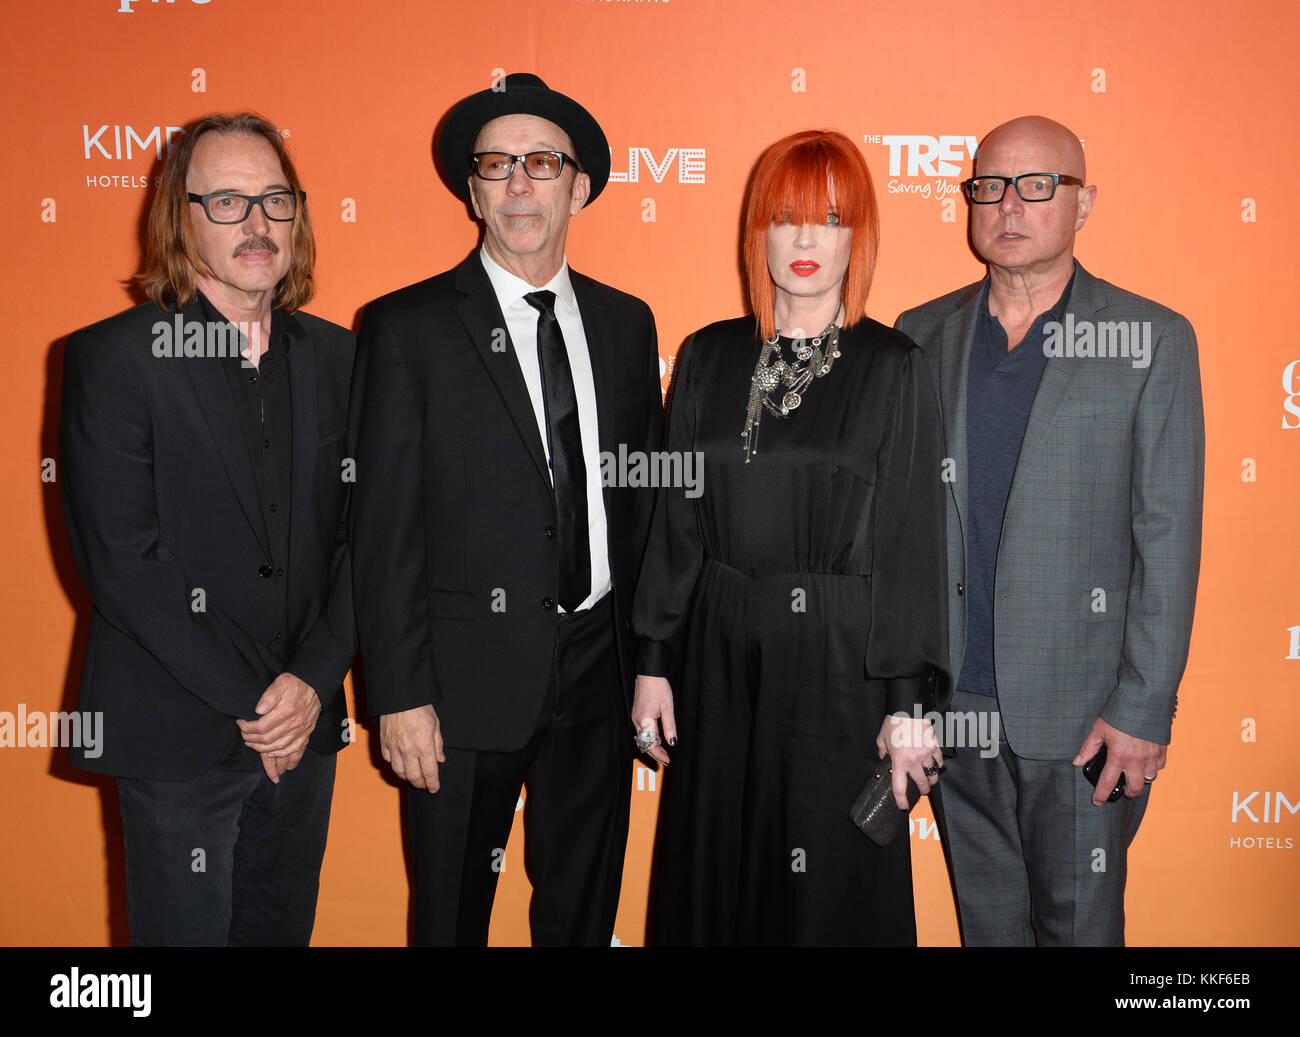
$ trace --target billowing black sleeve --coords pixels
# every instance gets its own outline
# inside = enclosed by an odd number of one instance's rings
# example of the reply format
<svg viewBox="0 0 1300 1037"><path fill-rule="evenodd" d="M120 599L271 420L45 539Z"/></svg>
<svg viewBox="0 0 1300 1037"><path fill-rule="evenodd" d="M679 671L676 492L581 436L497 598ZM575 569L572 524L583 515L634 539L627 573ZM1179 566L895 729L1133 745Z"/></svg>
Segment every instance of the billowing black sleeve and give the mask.
<svg viewBox="0 0 1300 1037"><path fill-rule="evenodd" d="M948 663L945 524L945 485L942 478L943 435L940 414L928 367L919 349L912 347L902 356L877 457L878 486L874 522L871 621L865 664L866 677L885 682L887 711L917 715L946 708L951 698L952 681Z"/></svg>
<svg viewBox="0 0 1300 1037"><path fill-rule="evenodd" d="M683 662L686 624L694 588L703 562L704 552L698 531L693 501L686 496L687 486L662 486L658 491L650 534L638 584L632 618L632 631L639 639L637 674L675 678ZM695 449L696 391L692 356L696 347L693 335L679 353L668 414L667 451L681 457Z"/></svg>

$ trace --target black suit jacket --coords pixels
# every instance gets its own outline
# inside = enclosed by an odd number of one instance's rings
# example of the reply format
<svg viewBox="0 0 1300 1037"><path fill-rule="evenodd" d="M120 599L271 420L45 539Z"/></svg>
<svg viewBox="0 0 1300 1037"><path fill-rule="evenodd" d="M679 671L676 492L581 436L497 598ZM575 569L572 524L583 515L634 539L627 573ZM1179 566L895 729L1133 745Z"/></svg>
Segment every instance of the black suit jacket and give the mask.
<svg viewBox="0 0 1300 1037"><path fill-rule="evenodd" d="M534 413L494 290L476 252L451 271L386 296L368 305L359 338L351 420L358 470L352 505L352 572L369 713L379 715L434 704L447 746L490 751L514 751L528 740L540 712L553 660L557 621L558 556L554 497ZM570 271L593 368L601 454L658 450L663 431L655 323L642 301ZM605 487L604 497L623 697L630 698L635 656L626 626L653 502L652 488Z"/></svg>
<svg viewBox="0 0 1300 1037"><path fill-rule="evenodd" d="M355 651L346 529L345 447L348 387L356 340L350 331L304 313L275 312L271 332L289 331L293 435L287 627L277 642L274 597L260 571L270 560L258 496L223 358L157 356L153 345L174 315L148 302L75 333L67 345L60 436L60 480L73 556L94 604L78 709L103 712L102 754L92 758L74 747L70 762L82 768L121 776L177 780L196 776L241 748L236 718L256 719L256 701L279 673L288 671L313 686L323 707L309 744L317 752L336 752L344 743L345 698L340 687ZM185 322L205 320L198 297L179 312Z"/></svg>

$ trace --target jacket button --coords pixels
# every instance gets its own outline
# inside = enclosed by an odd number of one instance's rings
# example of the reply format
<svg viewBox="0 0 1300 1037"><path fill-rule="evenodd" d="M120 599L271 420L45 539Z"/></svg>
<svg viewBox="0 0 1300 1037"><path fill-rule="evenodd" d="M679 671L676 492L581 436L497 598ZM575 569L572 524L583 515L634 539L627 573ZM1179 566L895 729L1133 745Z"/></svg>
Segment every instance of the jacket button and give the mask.
<svg viewBox="0 0 1300 1037"><path fill-rule="evenodd" d="M964 595L964 585L960 582L956 584L956 591L959 597Z"/></svg>
<svg viewBox="0 0 1300 1037"><path fill-rule="evenodd" d="M546 538L554 538L556 535L556 529L551 526L547 526L544 531Z"/></svg>
<svg viewBox="0 0 1300 1037"><path fill-rule="evenodd" d="M271 578L273 574L273 568L268 564L260 566L257 573L263 578Z"/></svg>
<svg viewBox="0 0 1300 1037"><path fill-rule="evenodd" d="M542 599L541 605L544 610L552 610L555 604L553 599L547 597Z"/></svg>

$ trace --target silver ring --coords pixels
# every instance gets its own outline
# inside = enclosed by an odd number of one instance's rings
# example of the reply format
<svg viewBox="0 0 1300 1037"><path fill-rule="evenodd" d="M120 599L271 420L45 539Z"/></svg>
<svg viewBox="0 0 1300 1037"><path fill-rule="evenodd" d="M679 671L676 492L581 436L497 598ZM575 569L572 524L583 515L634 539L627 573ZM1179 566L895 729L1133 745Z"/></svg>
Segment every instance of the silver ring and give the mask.
<svg viewBox="0 0 1300 1037"><path fill-rule="evenodd" d="M1146 783L1150 784L1156 780L1156 776L1148 776L1144 774L1144 779Z"/></svg>
<svg viewBox="0 0 1300 1037"><path fill-rule="evenodd" d="M647 727L638 731L634 737L634 741L638 752L645 753L653 746L658 743L659 739L657 734L653 727Z"/></svg>

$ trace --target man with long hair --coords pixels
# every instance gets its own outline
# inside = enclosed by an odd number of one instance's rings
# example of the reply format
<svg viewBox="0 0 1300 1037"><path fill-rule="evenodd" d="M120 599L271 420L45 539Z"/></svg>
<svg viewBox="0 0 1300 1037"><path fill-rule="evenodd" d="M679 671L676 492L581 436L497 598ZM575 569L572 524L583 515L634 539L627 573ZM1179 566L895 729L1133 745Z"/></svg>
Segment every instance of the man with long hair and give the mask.
<svg viewBox="0 0 1300 1037"><path fill-rule="evenodd" d="M352 332L300 311L313 295L314 241L304 192L277 130L259 115L210 115L191 125L168 153L150 215L146 267L137 278L150 300L73 334L67 345L60 440L65 511L73 555L94 604L78 709L102 714L102 736L94 752L73 748L73 765L118 777L132 942L150 945L307 945L313 925L338 750L349 740L342 683L355 649L345 524L347 491L346 412L354 342Z"/></svg>

